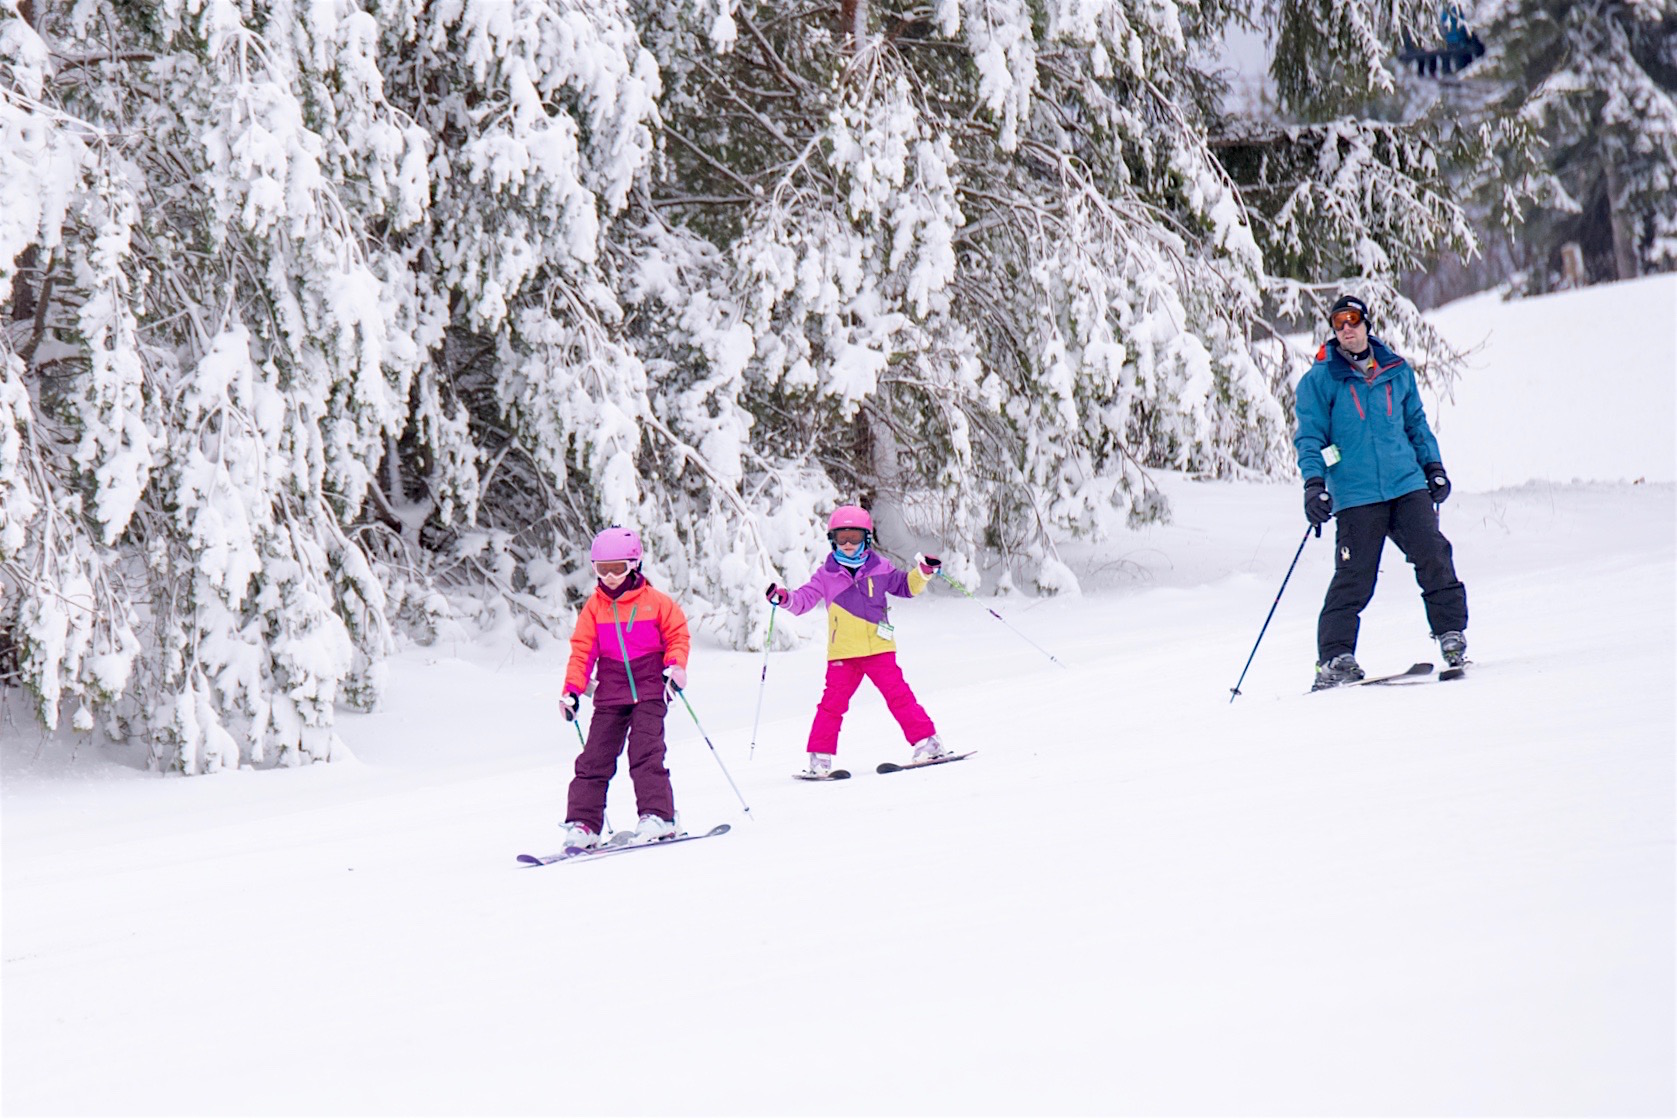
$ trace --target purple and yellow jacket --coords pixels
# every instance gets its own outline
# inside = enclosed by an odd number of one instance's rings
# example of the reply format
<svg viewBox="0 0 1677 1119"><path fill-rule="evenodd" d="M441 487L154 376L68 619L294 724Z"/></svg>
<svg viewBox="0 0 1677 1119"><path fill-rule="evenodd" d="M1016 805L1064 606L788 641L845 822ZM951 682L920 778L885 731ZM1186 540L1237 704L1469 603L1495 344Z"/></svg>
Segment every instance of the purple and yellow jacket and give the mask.
<svg viewBox="0 0 1677 1119"><path fill-rule="evenodd" d="M662 699L663 669L670 664L686 667L690 648L690 635L684 613L671 597L641 579L641 583L614 599L598 587L582 607L571 640L571 653L567 667L565 691L583 694L589 677L597 671L597 685L593 699L595 705L624 705L651 698ZM629 684L632 666L634 688Z"/></svg>
<svg viewBox="0 0 1677 1119"><path fill-rule="evenodd" d="M824 601L828 607L828 660L836 661L896 651L895 641L879 635L878 626L888 620L887 595L909 598L922 592L929 580L916 565L906 574L876 552L872 552L854 574L831 556L804 585L793 591L786 607L793 615L802 615Z"/></svg>

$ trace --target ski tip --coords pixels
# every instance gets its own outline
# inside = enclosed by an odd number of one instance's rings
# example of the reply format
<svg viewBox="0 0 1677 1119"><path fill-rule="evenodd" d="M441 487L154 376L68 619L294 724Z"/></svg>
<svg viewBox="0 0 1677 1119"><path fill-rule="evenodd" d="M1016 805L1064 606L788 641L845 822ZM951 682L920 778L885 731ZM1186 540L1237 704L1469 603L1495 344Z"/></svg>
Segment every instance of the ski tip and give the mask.
<svg viewBox="0 0 1677 1119"><path fill-rule="evenodd" d="M885 762L887 763L880 763L876 768L876 773L881 774L887 774L900 771L906 767L893 763Z"/></svg>
<svg viewBox="0 0 1677 1119"><path fill-rule="evenodd" d="M516 857L518 862L525 865L543 865L543 861L540 857L528 854L520 854Z"/></svg>

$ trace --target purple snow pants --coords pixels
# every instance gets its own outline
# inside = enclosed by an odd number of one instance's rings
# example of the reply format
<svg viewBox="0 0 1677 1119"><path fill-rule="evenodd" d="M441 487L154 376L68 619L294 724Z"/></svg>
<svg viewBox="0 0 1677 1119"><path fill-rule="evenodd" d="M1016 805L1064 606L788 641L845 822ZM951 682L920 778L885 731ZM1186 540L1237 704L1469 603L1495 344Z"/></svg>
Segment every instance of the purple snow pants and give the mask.
<svg viewBox="0 0 1677 1119"><path fill-rule="evenodd" d="M598 834L603 828L608 783L614 774L627 737L628 768L634 787L639 815L654 814L666 820L674 820L675 811L671 781L665 762L664 720L667 705L660 691L638 703L594 707L585 747L577 759L574 778L569 788L566 820L585 823Z"/></svg>
<svg viewBox="0 0 1677 1119"><path fill-rule="evenodd" d="M908 686L898 665L895 653L888 652L856 658L829 661L825 686L809 736L807 752L836 754L839 731L851 700L864 678L871 680L883 696L890 712L898 722L909 743L915 743L935 733L935 726Z"/></svg>

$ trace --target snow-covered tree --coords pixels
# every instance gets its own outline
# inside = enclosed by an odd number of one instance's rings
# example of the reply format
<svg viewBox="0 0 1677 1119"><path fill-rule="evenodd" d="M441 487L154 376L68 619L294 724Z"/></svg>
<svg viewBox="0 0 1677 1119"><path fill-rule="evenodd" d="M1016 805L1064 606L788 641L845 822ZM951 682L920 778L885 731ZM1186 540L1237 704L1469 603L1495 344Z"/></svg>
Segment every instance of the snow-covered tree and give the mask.
<svg viewBox="0 0 1677 1119"><path fill-rule="evenodd" d="M1417 80L1399 60L1403 43L1431 44L1437 37L1441 6L1434 0L1400 0L1379 4L1349 4L1328 0L1286 0L1257 7L1250 15L1275 43L1271 71L1278 97L1277 119L1226 122L1214 142L1248 206L1264 256L1269 307L1284 321L1304 321L1321 333L1322 312L1341 291L1352 290L1381 309L1379 333L1411 358L1423 379L1450 380L1461 360L1424 321L1402 277L1442 257L1465 259L1478 252L1480 242L1462 183L1504 181L1503 205L1517 208L1534 189L1530 177L1500 178L1518 165L1531 169L1531 133L1505 117L1439 94L1439 82Z"/></svg>
<svg viewBox="0 0 1677 1119"><path fill-rule="evenodd" d="M754 347L745 384L758 449L817 462L841 492L880 503L917 533L1018 557L1040 587L1069 586L1071 577L1053 560L1057 538L1098 529L1102 508L1159 516L1145 468L1267 472L1285 463L1285 368L1268 342L1272 318L1324 306L1345 282L1388 300L1415 336L1425 332L1393 283L1401 268L1442 245L1472 246L1462 211L1441 189L1436 127L1370 119L1352 112L1391 81L1388 43L1430 14L1421 0L1380 6L1286 3L1257 9L1212 2L1177 5L950 0L920 8L853 0L819 15L778 3L736 3L720 17L710 5L649 4L644 21L665 76L663 172L653 190L658 211L723 248ZM1298 124L1253 128L1217 116L1216 42L1234 20L1268 21L1287 50Z"/></svg>
<svg viewBox="0 0 1677 1119"><path fill-rule="evenodd" d="M194 772L247 763L325 758L341 749L332 728L337 701L371 702L388 640L382 587L340 526L357 513L384 440L402 427L416 361L410 275L401 258L369 253L371 225L424 206L423 184L399 173L424 139L394 119L367 64L371 17L331 6L263 5L248 17L236 6L171 4L142 8L97 4L25 13L15 5L1 29L11 63L7 110L33 117L28 130L7 132L7 160L28 192L48 201L16 226L21 246L0 255L0 276L15 293L11 343L34 404L25 430L40 466L31 503L59 515L63 545L41 521L7 561L50 587L72 554L93 585L93 608L66 594L69 641L44 595L26 596L20 618L27 677L50 727L65 696L113 697L111 728L145 734L157 764ZM81 617L93 618L95 651L100 627L118 626L125 657L72 655ZM52 156L13 163L15 137Z"/></svg>
<svg viewBox="0 0 1677 1119"><path fill-rule="evenodd" d="M1677 8L1664 0L1595 0L1578 4L1555 0L1495 0L1481 14L1492 49L1486 80L1498 85L1497 116L1522 123L1542 138L1546 190L1538 191L1522 236L1542 246L1541 268L1557 269L1561 244L1576 241L1584 250L1591 279L1628 279L1645 273L1677 269L1677 76Z"/></svg>
<svg viewBox="0 0 1677 1119"><path fill-rule="evenodd" d="M335 707L374 702L394 634L506 622L531 641L566 626L588 579L586 541L613 521L640 529L654 569L699 622L737 644L755 642L761 585L821 560L820 521L835 502L862 499L876 507L890 549L938 540L959 573L990 556L1043 590L1076 588L1056 549L1067 537L1165 513L1148 469L1261 474L1287 469L1287 356L1274 345L1275 316L1308 310L1345 282L1392 295L1395 271L1439 246L1469 244L1459 209L1439 190L1436 123L1377 120L1363 108L1383 78L1373 46L1422 19L1422 0L1367 5L1291 0L1253 9L1219 0L846 0L823 10L764 0L513 0L484 4L181 0L44 5L0 0L0 288L10 299L0 343L0 625L43 722L143 737L155 766L192 772L338 757ZM1297 120L1260 129L1221 118L1215 44L1233 21L1276 28Z"/></svg>

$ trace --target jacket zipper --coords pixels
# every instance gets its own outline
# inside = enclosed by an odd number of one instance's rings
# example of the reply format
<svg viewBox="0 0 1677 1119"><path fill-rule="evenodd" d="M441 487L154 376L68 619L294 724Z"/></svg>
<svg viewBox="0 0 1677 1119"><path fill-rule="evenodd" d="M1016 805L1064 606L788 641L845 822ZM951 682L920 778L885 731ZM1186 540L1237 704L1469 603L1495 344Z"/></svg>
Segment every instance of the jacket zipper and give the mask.
<svg viewBox="0 0 1677 1119"><path fill-rule="evenodd" d="M618 611L617 601L613 599L612 606L621 653L631 694L631 703L638 703L638 694L631 667L624 634L624 627ZM638 604L630 610L628 624L631 629Z"/></svg>

